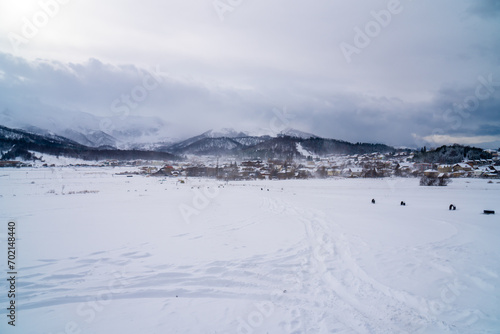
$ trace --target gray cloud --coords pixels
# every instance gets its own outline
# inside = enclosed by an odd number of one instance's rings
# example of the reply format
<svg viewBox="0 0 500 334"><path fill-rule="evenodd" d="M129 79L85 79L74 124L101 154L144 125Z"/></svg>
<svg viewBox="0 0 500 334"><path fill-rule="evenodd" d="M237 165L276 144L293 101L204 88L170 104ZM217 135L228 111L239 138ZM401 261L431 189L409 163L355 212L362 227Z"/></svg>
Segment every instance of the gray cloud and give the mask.
<svg viewBox="0 0 500 334"><path fill-rule="evenodd" d="M0 38L0 110L8 109L13 113L67 113L80 111L104 117L123 116L124 104L112 104L142 85L144 79L158 68L162 82L134 107L128 107L129 116L152 116L162 118L175 135L190 135L214 127L231 127L243 130L257 128L268 129L276 116L274 110L285 107L292 117L285 124L324 136L353 141L382 142L393 145L419 146L423 137L438 133L454 136L497 135L487 125L498 125L498 89L465 119L452 108L476 91L478 77L491 75L499 82L500 42L496 33L500 28L500 21L486 18L487 12L496 13L495 2L462 0L447 0L433 3L400 0L400 9L370 40L367 46L359 49L348 64L341 50L342 43L355 44L357 28L363 31L388 9L390 2L385 0L348 2L320 0L311 3L279 1L267 2L243 1L220 20L211 2L148 1L124 4L115 0L104 3L89 0L85 2L71 2L60 9L59 13L13 56L9 38ZM30 18L38 7L28 11L11 3L11 14L0 19L0 34L20 33L22 17Z"/></svg>
<svg viewBox="0 0 500 334"><path fill-rule="evenodd" d="M500 3L496 0L475 0L470 6L468 11L472 14L474 14L484 18L494 18L500 16Z"/></svg>

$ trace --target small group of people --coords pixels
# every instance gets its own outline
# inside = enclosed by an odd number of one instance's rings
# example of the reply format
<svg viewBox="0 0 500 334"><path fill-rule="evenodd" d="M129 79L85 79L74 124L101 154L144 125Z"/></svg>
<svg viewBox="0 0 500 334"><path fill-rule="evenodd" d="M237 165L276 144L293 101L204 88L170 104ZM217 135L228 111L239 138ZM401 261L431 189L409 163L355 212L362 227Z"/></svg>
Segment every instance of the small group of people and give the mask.
<svg viewBox="0 0 500 334"><path fill-rule="evenodd" d="M450 210L456 210L456 206L452 204L450 204L449 209ZM402 206L406 206L406 203L403 201L401 201L400 204ZM377 203L376 202L375 199L372 199L371 202L373 204Z"/></svg>

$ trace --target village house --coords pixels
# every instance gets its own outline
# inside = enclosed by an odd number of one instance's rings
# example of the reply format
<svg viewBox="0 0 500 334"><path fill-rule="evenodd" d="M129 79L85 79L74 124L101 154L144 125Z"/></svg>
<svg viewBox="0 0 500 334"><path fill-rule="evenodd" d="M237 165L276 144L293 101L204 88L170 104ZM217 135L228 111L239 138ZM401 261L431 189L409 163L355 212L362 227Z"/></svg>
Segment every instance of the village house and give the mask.
<svg viewBox="0 0 500 334"><path fill-rule="evenodd" d="M342 175L341 174L341 169L338 168L338 166L334 166L327 169L327 173L329 177L338 176Z"/></svg>
<svg viewBox="0 0 500 334"><path fill-rule="evenodd" d="M454 165L453 166L453 172L461 171L465 172L469 172L472 171L472 167L469 164L465 163L458 163Z"/></svg>
<svg viewBox="0 0 500 334"><path fill-rule="evenodd" d="M174 168L173 166L167 165L157 171L156 174L168 176L173 176Z"/></svg>
<svg viewBox="0 0 500 334"><path fill-rule="evenodd" d="M485 167L485 172L483 175L484 177L491 178L500 178L500 166L490 166L492 165Z"/></svg>
<svg viewBox="0 0 500 334"><path fill-rule="evenodd" d="M431 170L433 169L433 165L430 163L415 163L413 167L414 167L414 170L424 173L425 176L425 170Z"/></svg>
<svg viewBox="0 0 500 334"><path fill-rule="evenodd" d="M453 170L453 166L451 165L442 164L438 166L437 169L440 173L451 173Z"/></svg>
<svg viewBox="0 0 500 334"><path fill-rule="evenodd" d="M413 163L403 162L396 164L395 168L394 166L395 171L400 175L398 176L407 176L411 174L414 168L413 167Z"/></svg>
<svg viewBox="0 0 500 334"><path fill-rule="evenodd" d="M461 170L456 170L458 171L454 171L451 173L451 177L456 178L463 177L467 176L467 173L465 171Z"/></svg>
<svg viewBox="0 0 500 334"><path fill-rule="evenodd" d="M158 168L154 167L146 166L142 166L144 167L140 167L140 170L145 173L148 174L152 174L157 172L158 170Z"/></svg>
<svg viewBox="0 0 500 334"><path fill-rule="evenodd" d="M428 177L438 177L440 173L438 170L430 169L428 169L424 171L424 175Z"/></svg>
<svg viewBox="0 0 500 334"><path fill-rule="evenodd" d="M259 168L263 166L264 165L262 160L252 160L254 161L250 161L242 162L242 165L246 166L257 167Z"/></svg>
<svg viewBox="0 0 500 334"><path fill-rule="evenodd" d="M357 167L353 167L348 169L348 177L353 177L351 178L360 177L363 175L363 168Z"/></svg>
<svg viewBox="0 0 500 334"><path fill-rule="evenodd" d="M0 167L19 167L23 165L24 164L20 161L0 161Z"/></svg>

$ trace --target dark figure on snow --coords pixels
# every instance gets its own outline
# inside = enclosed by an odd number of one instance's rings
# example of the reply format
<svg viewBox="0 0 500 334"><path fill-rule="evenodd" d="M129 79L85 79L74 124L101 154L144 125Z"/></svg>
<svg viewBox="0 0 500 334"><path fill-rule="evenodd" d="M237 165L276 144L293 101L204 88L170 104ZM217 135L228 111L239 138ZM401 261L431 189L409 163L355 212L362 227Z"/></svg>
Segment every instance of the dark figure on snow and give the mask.
<svg viewBox="0 0 500 334"><path fill-rule="evenodd" d="M456 210L456 205L455 207L452 203L451 205L450 203L449 210Z"/></svg>
<svg viewBox="0 0 500 334"><path fill-rule="evenodd" d="M371 202L373 204L375 204L375 199L372 199Z"/></svg>
<svg viewBox="0 0 500 334"><path fill-rule="evenodd" d="M405 206L407 204L403 201L401 201L400 205L403 206Z"/></svg>

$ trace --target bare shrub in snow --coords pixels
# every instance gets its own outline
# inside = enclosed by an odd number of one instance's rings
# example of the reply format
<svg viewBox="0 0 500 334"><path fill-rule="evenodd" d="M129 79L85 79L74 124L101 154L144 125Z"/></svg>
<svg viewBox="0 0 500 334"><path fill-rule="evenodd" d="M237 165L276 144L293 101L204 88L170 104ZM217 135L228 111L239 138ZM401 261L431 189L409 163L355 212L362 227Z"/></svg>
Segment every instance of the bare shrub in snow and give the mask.
<svg viewBox="0 0 500 334"><path fill-rule="evenodd" d="M420 180L420 186L444 186L448 185L451 181L449 177L438 177L426 176L422 176Z"/></svg>

